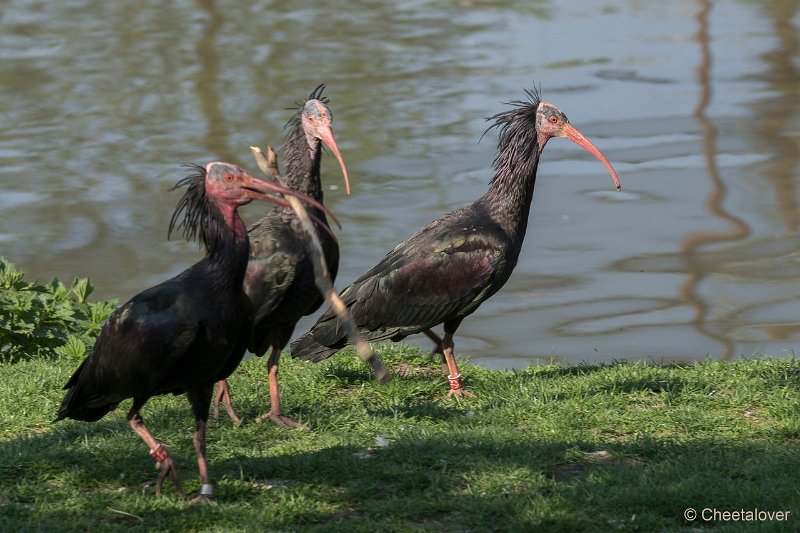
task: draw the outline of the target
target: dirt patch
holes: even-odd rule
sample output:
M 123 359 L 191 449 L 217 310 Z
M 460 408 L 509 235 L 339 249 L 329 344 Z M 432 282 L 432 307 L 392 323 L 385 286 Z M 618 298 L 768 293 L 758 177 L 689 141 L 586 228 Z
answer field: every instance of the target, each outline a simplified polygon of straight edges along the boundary
M 603 467 L 628 466 L 642 464 L 642 460 L 626 457 L 618 457 L 605 450 L 598 450 L 590 452 L 585 452 L 580 460 L 555 467 L 552 473 L 552 477 L 558 482 L 567 483 L 577 477 L 580 477 L 593 468 Z

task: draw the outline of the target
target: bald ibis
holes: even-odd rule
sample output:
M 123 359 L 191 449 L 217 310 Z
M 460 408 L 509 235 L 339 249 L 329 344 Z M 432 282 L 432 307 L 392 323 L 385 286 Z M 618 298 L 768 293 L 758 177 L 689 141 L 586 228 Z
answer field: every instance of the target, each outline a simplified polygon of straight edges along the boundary
M 320 208 L 320 204 L 295 192 L 251 176 L 238 166 L 221 162 L 213 162 L 204 167 L 195 166 L 196 173 L 178 182 L 177 187 L 187 187 L 170 221 L 169 232 L 182 228 L 186 239 L 198 238 L 205 246 L 206 254 L 203 259 L 178 275 L 135 296 L 116 310 L 104 325 L 91 352 L 65 385 L 66 393 L 55 421 L 67 418 L 84 421 L 98 421 L 126 398 L 134 398 L 127 417 L 130 427 L 146 444 L 160 471 L 155 491 L 160 496 L 163 480 L 169 474 L 181 496 L 185 496 L 174 462 L 165 449 L 145 427 L 140 411 L 148 399 L 156 395 L 186 393 L 196 422 L 194 441 L 202 487 L 196 501 L 210 499 L 212 493 L 205 456 L 205 433 L 214 382 L 228 376 L 242 360 L 251 333 L 253 312 L 252 305 L 242 288 L 248 259 L 249 242 L 246 228 L 236 209 L 256 198 L 286 205 L 285 200 L 268 192 L 296 195 Z
M 313 266 L 309 253 L 309 237 L 300 225 L 291 207 L 275 207 L 249 229 L 251 246 L 250 257 L 243 287 L 255 307 L 255 325 L 248 349 L 257 356 L 262 356 L 271 348 L 267 364 L 270 401 L 270 411 L 256 418 L 258 422 L 269 420 L 283 427 L 298 427 L 299 423 L 283 415 L 279 398 L 278 367 L 281 350 L 287 345 L 298 321 L 304 316 L 315 312 L 321 305 L 324 299 L 315 283 Z M 347 170 L 335 140 L 331 125 L 332 118 L 327 99 L 321 95 L 325 85 L 320 85 L 311 94 L 287 124 L 289 131 L 283 147 L 285 166 L 283 176 L 286 185 L 322 203 L 323 197 L 320 175 L 321 147 L 322 142 L 333 152 L 340 164 L 348 194 L 350 190 Z M 332 281 L 336 276 L 339 260 L 339 248 L 322 210 L 311 208 L 309 212 L 318 222 L 317 233 Z M 232 408 L 228 384 L 223 380 L 218 385 L 214 403 L 215 417 L 218 417 L 218 403 L 222 400 L 231 419 L 238 425 L 239 420 Z
M 552 104 L 542 101 L 536 88 L 525 91 L 527 100 L 510 102 L 512 108 L 487 119 L 495 122 L 486 130 L 499 129 L 499 144 L 493 164 L 494 175 L 485 194 L 471 204 L 436 219 L 396 246 L 376 265 L 343 290 L 341 295 L 363 337 L 370 341 L 387 340 L 398 341 L 412 334 L 423 332 L 434 338 L 430 328 L 443 323 L 442 351 L 448 368 L 449 395 L 465 396 L 461 379 L 453 354 L 453 335 L 462 321 L 505 284 L 517 263 L 526 231 L 540 154 L 551 137 L 564 137 L 580 145 L 602 162 L 610 173 L 617 189 L 621 188 L 616 173 L 604 155 L 570 123 L 564 113 Z M 291 356 L 312 361 L 319 361 L 331 356 L 347 344 L 345 332 L 329 309 L 317 321 L 311 330 L 292 343 Z

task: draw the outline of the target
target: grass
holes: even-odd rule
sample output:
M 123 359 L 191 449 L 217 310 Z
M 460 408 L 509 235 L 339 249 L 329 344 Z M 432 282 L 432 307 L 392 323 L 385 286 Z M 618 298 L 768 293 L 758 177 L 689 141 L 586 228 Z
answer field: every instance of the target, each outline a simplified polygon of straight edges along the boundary
M 165 483 L 166 497 L 155 498 L 152 485 L 156 475 L 144 444 L 129 430 L 124 417 L 129 401 L 97 423 L 64 422 L 51 424 L 75 362 L 39 359 L 0 365 L 0 530 L 37 530 L 296 531 L 665 531 L 713 527 L 721 531 L 793 531 L 800 528 L 800 361 L 793 359 L 762 359 L 665 366 L 630 364 L 567 367 L 540 366 L 521 371 L 496 372 L 464 363 L 462 373 L 475 396 L 464 400 L 448 399 L 441 367 L 408 345 L 385 345 L 378 352 L 398 375 L 387 386 L 373 383 L 364 364 L 348 351 L 320 364 L 297 362 L 284 355 L 281 370 L 284 409 L 313 428 L 308 432 L 252 422 L 267 406 L 264 359 L 247 360 L 230 379 L 237 411 L 246 423 L 238 429 L 224 416 L 208 430 L 208 454 L 217 503 L 192 506 L 178 499 L 170 482 Z M 193 423 L 185 397 L 154 397 L 142 412 L 150 430 L 170 449 L 188 492 L 200 489 L 192 445 Z M 687 509 L 790 511 L 786 521 L 685 521 Z

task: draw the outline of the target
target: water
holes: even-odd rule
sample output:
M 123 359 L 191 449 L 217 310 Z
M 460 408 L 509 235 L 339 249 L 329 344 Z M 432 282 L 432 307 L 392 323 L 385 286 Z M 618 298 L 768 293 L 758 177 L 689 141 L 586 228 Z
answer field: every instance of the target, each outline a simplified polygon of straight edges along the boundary
M 534 81 L 611 160 L 624 182 L 618 194 L 601 164 L 572 143 L 554 138 L 543 153 L 527 237 L 517 269 L 505 288 L 461 324 L 455 351 L 489 367 L 522 367 L 538 361 L 691 360 L 793 352 L 800 346 L 800 211 L 797 204 L 800 181 L 800 5 L 796 1 L 642 2 L 407 1 L 402 3 L 323 1 L 302 9 L 287 1 L 60 1 L 10 0 L 0 13 L 0 253 L 37 279 L 91 277 L 98 298 L 125 298 L 188 267 L 201 255 L 196 245 L 166 240 L 166 227 L 179 195 L 168 190 L 185 173 L 178 164 L 223 159 L 254 168 L 248 146 L 281 143 L 289 108 L 321 82 L 327 83 L 337 138 L 351 173 L 353 196 L 345 196 L 334 157 L 323 158 L 327 204 L 343 222 L 339 288 L 351 281 L 422 224 L 484 193 L 497 138 L 491 132 L 478 144 L 489 116 L 505 109 L 501 102 L 521 98 Z M 251 205 L 242 214 L 255 221 L 265 206 Z M 298 335 L 313 323 L 308 318 L 298 325 Z M 408 339 L 428 347 L 426 337 Z

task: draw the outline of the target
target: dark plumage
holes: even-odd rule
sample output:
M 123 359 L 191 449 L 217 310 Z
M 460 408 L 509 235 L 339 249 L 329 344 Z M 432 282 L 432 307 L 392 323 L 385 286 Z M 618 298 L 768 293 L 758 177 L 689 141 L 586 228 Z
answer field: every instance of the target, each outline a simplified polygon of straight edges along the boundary
M 174 464 L 165 449 L 154 439 L 145 426 L 139 412 L 148 399 L 155 395 L 187 393 L 197 425 L 194 441 L 202 483 L 201 499 L 211 496 L 205 457 L 205 429 L 214 382 L 229 376 L 244 356 L 252 325 L 253 307 L 242 288 L 248 257 L 249 246 L 246 228 L 236 208 L 258 198 L 282 204 L 286 201 L 261 191 L 291 192 L 253 177 L 237 166 L 214 161 L 178 183 L 176 187 L 187 187 L 170 221 L 170 232 L 181 229 L 188 239 L 197 238 L 207 248 L 205 257 L 182 273 L 133 297 L 114 312 L 104 326 L 91 352 L 63 388 L 68 390 L 59 409 L 56 421 L 66 418 L 87 421 L 99 420 L 126 398 L 133 398 L 133 405 L 127 417 L 132 429 L 144 440 L 161 471 L 156 488 L 158 494 L 166 474 L 171 476 L 179 493 L 184 495 Z
M 449 371 L 451 394 L 463 395 L 460 377 L 453 355 L 453 335 L 463 319 L 475 311 L 480 304 L 500 289 L 509 278 L 517 262 L 526 231 L 540 154 L 546 143 L 553 136 L 565 137 L 583 146 L 606 165 L 618 189 L 619 182 L 613 169 L 602 154 L 570 124 L 565 115 L 553 105 L 542 101 L 536 89 L 526 92 L 529 100 L 510 102 L 511 108 L 490 118 L 495 123 L 488 129 L 499 128 L 498 150 L 493 165 L 495 171 L 487 192 L 473 203 L 435 220 L 398 245 L 380 262 L 343 290 L 342 297 L 363 337 L 370 341 L 387 340 L 398 341 L 412 334 L 423 332 L 436 339 L 430 328 L 443 323 L 445 333 L 441 346 Z M 347 344 L 346 333 L 329 309 L 318 320 L 310 331 L 292 343 L 292 356 L 319 362 L 335 353 Z
M 284 416 L 281 409 L 277 376 L 280 353 L 290 340 L 296 324 L 302 317 L 316 311 L 324 300 L 315 283 L 313 266 L 309 253 L 309 238 L 290 207 L 276 207 L 249 229 L 251 246 L 250 257 L 243 288 L 254 304 L 256 314 L 253 335 L 248 346 L 249 350 L 260 357 L 271 349 L 268 365 L 270 396 L 270 411 L 256 420 L 270 420 L 282 426 L 297 426 L 298 423 Z M 287 186 L 322 203 L 323 195 L 320 174 L 321 146 L 324 142 L 339 160 L 349 193 L 349 184 L 346 168 L 339 152 L 331 127 L 331 113 L 327 106 L 328 99 L 321 95 L 325 86 L 321 85 L 315 89 L 288 123 L 289 132 L 282 148 L 284 164 L 283 176 Z M 323 211 L 311 208 L 308 212 L 318 220 L 317 233 L 332 280 L 336 277 L 339 260 L 339 247 L 329 228 Z M 240 423 L 230 404 L 227 382 L 220 382 L 215 399 L 215 417 L 218 412 L 218 404 L 221 399 L 234 423 Z

